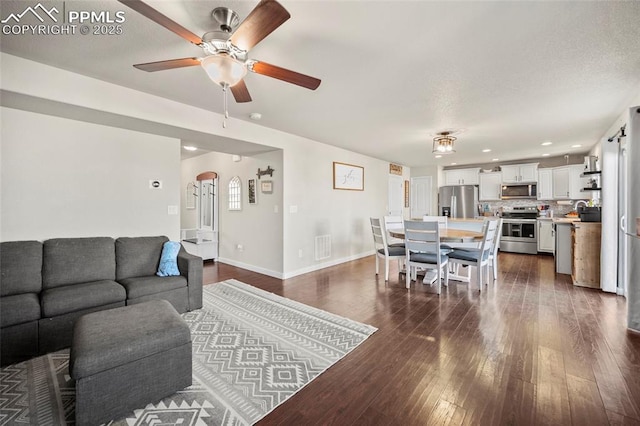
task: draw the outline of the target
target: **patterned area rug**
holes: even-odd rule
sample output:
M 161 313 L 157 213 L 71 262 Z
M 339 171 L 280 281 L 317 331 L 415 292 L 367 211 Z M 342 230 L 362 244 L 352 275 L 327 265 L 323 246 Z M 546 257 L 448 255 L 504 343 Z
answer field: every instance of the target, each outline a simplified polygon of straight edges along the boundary
M 185 390 L 133 412 L 124 418 L 111 421 L 109 425 L 247 425 L 254 424 L 373 334 L 377 329 L 264 291 L 235 280 L 229 280 L 204 287 L 204 309 L 182 314 L 191 328 L 193 347 L 193 385 Z M 68 374 L 68 351 L 61 351 L 3 368 L 0 372 L 0 425 L 74 425 L 74 383 Z

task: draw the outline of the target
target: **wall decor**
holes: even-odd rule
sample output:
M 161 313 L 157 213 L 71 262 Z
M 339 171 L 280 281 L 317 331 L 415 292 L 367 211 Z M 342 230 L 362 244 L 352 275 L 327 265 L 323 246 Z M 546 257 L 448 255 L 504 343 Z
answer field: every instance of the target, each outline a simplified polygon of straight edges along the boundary
M 403 167 L 400 165 L 390 163 L 389 166 L 389 172 L 390 174 L 399 175 L 401 176 L 403 172 Z
M 265 194 L 272 194 L 273 192 L 273 181 L 269 180 L 266 180 L 261 182 L 261 192 Z
M 333 189 L 348 190 L 355 190 L 364 191 L 364 167 L 354 165 L 337 162 L 333 162 Z
M 256 179 L 249 179 L 248 182 L 248 194 L 249 204 L 257 204 Z
M 233 211 L 237 211 L 241 210 L 242 203 L 241 202 L 241 188 L 242 188 L 240 179 L 238 176 L 234 176 L 229 182 L 228 189 L 228 210 Z
M 405 180 L 404 183 L 404 207 L 406 208 L 410 207 L 409 203 L 410 197 L 409 199 L 410 191 L 410 184 L 409 180 Z
M 186 189 L 185 198 L 185 208 L 188 209 L 195 209 L 196 207 L 197 187 L 194 182 L 189 182 L 187 185 Z
M 271 177 L 273 177 L 273 173 L 275 170 L 276 169 L 272 169 L 269 165 L 263 172 L 259 167 L 257 174 L 258 179 L 260 179 L 262 175 L 267 175 L 267 174 Z

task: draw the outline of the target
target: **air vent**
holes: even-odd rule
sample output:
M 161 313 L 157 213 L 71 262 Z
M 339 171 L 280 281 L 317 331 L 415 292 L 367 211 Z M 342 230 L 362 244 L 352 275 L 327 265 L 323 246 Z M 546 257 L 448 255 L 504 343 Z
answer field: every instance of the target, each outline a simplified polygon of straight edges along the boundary
M 331 257 L 331 235 L 324 235 L 320 236 L 315 236 L 315 260 L 317 261 L 329 258 Z

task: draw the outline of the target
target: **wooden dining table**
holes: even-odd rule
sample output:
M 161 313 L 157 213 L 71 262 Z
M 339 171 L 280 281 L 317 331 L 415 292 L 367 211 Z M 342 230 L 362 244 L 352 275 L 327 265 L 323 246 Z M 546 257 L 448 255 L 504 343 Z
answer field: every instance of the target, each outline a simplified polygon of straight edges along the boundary
M 461 243 L 477 242 L 482 240 L 483 236 L 482 232 L 451 228 L 442 228 L 439 230 L 440 242 Z M 405 238 L 404 229 L 398 228 L 396 229 L 388 229 L 389 235 L 395 238 L 403 239 Z
M 483 237 L 483 233 L 474 231 L 451 228 L 440 228 L 439 233 L 440 241 L 448 243 L 476 243 L 482 241 Z M 470 280 L 469 270 L 467 275 L 461 275 L 456 272 L 449 272 L 449 279 L 465 282 L 469 282 Z M 405 235 L 403 228 L 397 228 L 395 229 L 388 229 L 389 235 L 395 238 L 404 239 Z M 423 280 L 423 284 L 432 284 L 437 278 L 437 273 L 430 271 L 425 276 Z

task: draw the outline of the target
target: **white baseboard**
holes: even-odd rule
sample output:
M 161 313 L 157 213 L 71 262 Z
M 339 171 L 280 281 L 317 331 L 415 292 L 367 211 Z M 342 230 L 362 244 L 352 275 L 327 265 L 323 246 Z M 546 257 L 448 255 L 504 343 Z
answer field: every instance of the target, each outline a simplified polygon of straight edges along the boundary
M 222 263 L 241 268 L 254 272 L 280 279 L 286 279 L 312 272 L 333 266 L 355 260 L 375 254 L 375 251 L 371 250 L 370 251 L 353 255 L 347 257 L 336 259 L 302 268 L 292 271 L 284 273 L 263 268 L 237 261 L 232 259 L 222 258 L 217 258 L 216 261 Z
M 283 272 L 274 271 L 264 268 L 259 267 L 254 265 L 248 264 L 231 259 L 223 258 L 219 258 L 215 261 L 248 270 L 254 272 L 269 276 L 280 279 L 283 279 Z
M 330 261 L 317 264 L 291 271 L 284 274 L 284 279 L 290 278 L 323 269 L 329 267 L 355 260 L 365 257 L 370 256 L 375 254 L 375 251 L 371 250 L 366 252 L 357 254 L 342 258 L 330 260 Z

